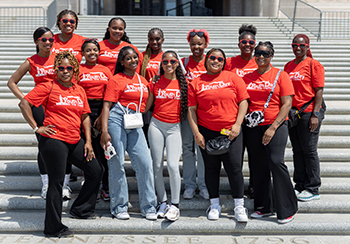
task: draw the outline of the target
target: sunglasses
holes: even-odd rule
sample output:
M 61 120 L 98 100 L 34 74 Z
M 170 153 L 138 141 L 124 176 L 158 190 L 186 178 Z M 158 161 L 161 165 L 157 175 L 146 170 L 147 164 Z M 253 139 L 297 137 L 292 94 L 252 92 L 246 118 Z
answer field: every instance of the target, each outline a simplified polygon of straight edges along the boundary
M 255 52 L 254 56 L 256 57 L 260 57 L 262 54 L 264 58 L 269 58 L 271 55 L 269 51 L 258 50 L 256 51 Z
M 300 43 L 292 43 L 291 45 L 294 50 L 295 48 L 300 47 L 302 49 L 307 48 L 305 47 L 309 47 L 309 45 L 308 44 Z
M 73 66 L 58 66 L 58 70 L 60 71 L 64 71 L 65 69 L 70 72 L 71 71 L 73 71 Z
M 189 33 L 190 37 L 194 37 L 196 35 L 200 36 L 198 37 L 203 37 L 204 36 L 204 32 L 200 32 L 202 31 L 198 32 L 193 31 Z
M 217 58 L 218 62 L 223 62 L 224 60 L 224 58 L 223 57 L 219 57 L 212 55 L 210 55 L 209 58 L 210 60 L 215 61 Z
M 74 19 L 61 19 L 61 21 L 65 24 L 67 24 L 69 21 L 71 24 L 75 24 L 76 22 L 76 20 Z
M 162 60 L 162 64 L 165 65 L 166 65 L 170 62 L 171 65 L 175 65 L 178 61 L 174 59 L 170 59 L 172 60 Z
M 37 39 L 44 43 L 46 43 L 48 40 L 51 44 L 52 43 L 54 42 L 54 38 L 49 38 L 41 37 Z
M 239 41 L 241 42 L 240 43 L 244 45 L 248 44 L 251 45 L 255 45 L 256 41 L 255 43 L 255 40 L 249 40 L 243 39 Z

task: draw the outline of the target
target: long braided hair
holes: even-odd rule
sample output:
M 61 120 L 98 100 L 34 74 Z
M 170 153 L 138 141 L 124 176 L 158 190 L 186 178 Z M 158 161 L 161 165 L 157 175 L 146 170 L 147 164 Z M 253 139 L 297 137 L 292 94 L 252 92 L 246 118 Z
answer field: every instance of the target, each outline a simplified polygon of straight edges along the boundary
M 188 110 L 187 101 L 187 93 L 188 87 L 186 79 L 182 69 L 180 65 L 179 64 L 175 71 L 176 77 L 179 82 L 180 88 L 180 95 L 181 99 L 180 106 L 181 110 L 180 117 L 181 120 L 186 120 L 187 116 L 187 108 Z M 176 58 L 178 62 L 182 62 L 181 61 L 175 51 L 167 51 L 163 53 L 162 60 L 168 53 L 172 53 L 175 58 Z M 164 71 L 162 67 L 162 65 L 160 65 L 160 75 L 164 75 Z

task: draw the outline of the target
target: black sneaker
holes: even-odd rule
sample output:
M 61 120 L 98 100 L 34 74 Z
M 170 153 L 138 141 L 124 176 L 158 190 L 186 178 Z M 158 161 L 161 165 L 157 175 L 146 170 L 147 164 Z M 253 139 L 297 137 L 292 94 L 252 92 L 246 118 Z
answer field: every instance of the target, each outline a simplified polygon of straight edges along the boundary
M 70 182 L 76 182 L 77 180 L 77 175 L 72 171 L 70 175 Z
M 109 190 L 108 186 L 103 185 L 101 191 L 101 198 L 105 201 L 109 201 L 110 199 Z
M 90 215 L 86 216 L 79 216 L 72 212 L 70 212 L 71 218 L 80 219 L 90 219 L 88 220 L 92 219 L 96 219 L 98 217 L 96 213 L 91 213 Z
M 74 232 L 68 230 L 68 229 L 66 230 L 61 232 L 57 234 L 45 234 L 46 237 L 54 237 L 63 238 L 67 238 L 74 237 Z

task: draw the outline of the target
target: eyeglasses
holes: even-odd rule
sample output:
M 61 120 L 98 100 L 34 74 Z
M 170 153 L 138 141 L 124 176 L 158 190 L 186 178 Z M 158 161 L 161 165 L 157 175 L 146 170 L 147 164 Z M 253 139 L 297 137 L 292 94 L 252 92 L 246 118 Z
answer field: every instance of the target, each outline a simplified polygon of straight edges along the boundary
M 223 62 L 224 60 L 224 58 L 223 57 L 219 57 L 212 55 L 210 55 L 209 58 L 210 60 L 215 61 L 217 58 L 218 62 Z
M 55 42 L 54 41 L 54 38 L 49 38 L 41 37 L 37 39 L 44 43 L 48 41 L 51 43 Z
M 244 39 L 240 40 L 240 44 L 241 43 L 244 45 L 248 44 L 251 45 L 255 45 L 256 41 L 255 43 L 255 40 L 249 40 Z
M 295 48 L 300 47 L 302 49 L 307 48 L 305 47 L 309 47 L 309 45 L 308 44 L 300 43 L 292 43 L 291 45 L 294 50 Z
M 70 72 L 71 71 L 73 71 L 73 66 L 59 66 L 57 67 L 59 71 L 64 71 L 65 69 Z
M 256 57 L 260 57 L 262 54 L 264 58 L 269 58 L 271 55 L 269 51 L 258 50 L 256 51 L 255 52 L 254 56 Z
M 193 36 L 198 35 L 199 37 L 203 37 L 204 36 L 204 32 L 200 31 L 201 32 L 197 32 L 193 31 L 189 33 L 190 37 L 195 37 Z
M 69 21 L 71 24 L 75 24 L 76 22 L 76 20 L 74 19 L 61 19 L 61 21 L 65 24 L 67 24 Z
M 162 64 L 165 65 L 166 65 L 170 62 L 171 65 L 175 65 L 178 61 L 174 59 L 170 59 L 172 60 L 162 60 Z

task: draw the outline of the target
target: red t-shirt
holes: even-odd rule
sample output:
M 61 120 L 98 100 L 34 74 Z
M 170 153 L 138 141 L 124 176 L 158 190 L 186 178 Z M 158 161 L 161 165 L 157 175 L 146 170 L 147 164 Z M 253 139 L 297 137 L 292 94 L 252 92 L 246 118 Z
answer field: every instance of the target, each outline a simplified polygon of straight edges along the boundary
M 33 76 L 35 84 L 36 85 L 40 84 L 41 82 L 45 82 L 53 80 L 55 77 L 55 72 L 53 68 L 54 64 L 54 56 L 56 55 L 51 55 L 48 57 L 41 57 L 37 54 L 36 54 L 27 59 L 30 64 L 30 71 L 29 73 Z
M 204 64 L 205 64 L 205 55 L 203 60 L 199 62 L 197 62 L 193 59 L 193 55 L 190 55 L 188 58 L 188 62 L 185 68 L 187 72 L 185 76 L 186 79 L 190 82 L 201 75 L 202 74 L 207 73 L 207 71 Z M 185 62 L 186 58 L 182 58 L 181 60 L 185 66 Z
M 146 69 L 145 77 L 147 81 L 149 81 L 156 75 L 157 75 L 160 64 L 160 63 L 162 59 L 163 52 L 162 52 L 158 54 L 151 54 L 151 56 L 147 66 Z M 142 65 L 143 59 L 145 55 L 146 51 L 141 54 L 141 58 L 140 61 L 142 67 Z
M 61 41 L 59 38 L 59 34 L 55 34 L 54 37 L 54 41 L 52 49 L 52 52 L 57 54 L 58 53 L 62 51 L 68 51 L 72 53 L 77 59 L 79 63 L 81 62 L 82 58 L 81 47 L 85 40 L 87 38 L 73 33 L 73 35 L 71 39 L 65 42 Z
M 218 74 L 214 75 L 203 74 L 188 84 L 188 106 L 197 106 L 197 110 L 198 124 L 214 131 L 219 131 L 224 128 L 231 129 L 232 125 L 236 122 L 238 111 L 238 106 L 241 101 L 249 98 L 249 96 L 242 78 L 231 72 L 227 71 L 223 71 Z
M 25 96 L 25 99 L 36 107 L 42 105 L 46 105 L 45 114 L 45 119 L 43 123 L 44 126 L 49 125 L 54 125 L 57 132 L 55 135 L 51 135 L 52 138 L 72 144 L 76 144 L 80 139 L 81 115 L 91 113 L 84 89 L 80 86 L 74 83 L 72 87 L 68 88 L 63 86 L 57 81 L 52 82 L 46 82 L 42 83 L 37 86 Z M 41 134 L 43 136 L 50 137 L 44 134 Z
M 119 53 L 122 48 L 126 46 L 130 46 L 135 49 L 135 50 L 138 54 L 140 60 L 141 56 L 141 55 L 137 48 L 133 45 L 124 41 L 122 41 L 119 45 L 115 45 L 111 43 L 107 39 L 100 42 L 99 41 L 100 49 L 100 54 L 98 59 L 98 63 L 105 66 L 109 68 L 113 76 L 113 74 L 114 74 L 116 62 L 118 58 Z M 137 69 L 136 72 L 139 72 L 141 64 L 140 61 Z
M 112 76 L 110 70 L 106 67 L 102 65 L 96 65 L 90 66 L 92 65 L 81 64 L 80 67 L 79 81 L 78 84 L 84 88 L 88 99 L 103 99 L 106 86 L 108 82 L 108 81 Z
M 255 69 L 255 71 L 244 76 L 243 79 L 245 81 L 250 98 L 250 102 L 248 112 L 257 111 L 255 110 L 264 111 L 264 106 L 272 89 L 275 79 L 279 69 L 272 67 L 269 71 L 261 75 Z M 269 102 L 268 108 L 265 111 L 264 115 L 265 121 L 258 125 L 268 125 L 273 123 L 277 116 L 279 112 L 282 105 L 281 97 L 285 96 L 294 95 L 294 91 L 292 83 L 287 73 L 282 71 L 279 77 L 274 91 Z
M 228 58 L 226 60 L 226 64 L 224 70 L 226 70 L 234 72 L 239 76 L 242 77 L 247 74 L 252 72 L 258 68 L 258 66 L 255 61 L 255 58 L 252 59 L 248 61 L 242 59 L 241 55 L 239 55 L 234 57 Z
M 315 92 L 314 88 L 321 87 L 325 87 L 325 71 L 323 66 L 316 60 L 309 57 L 304 60 L 298 64 L 295 64 L 294 60 L 290 61 L 285 65 L 284 70 L 288 73 L 291 80 L 293 84 L 295 92 L 295 96 L 293 97 L 293 101 L 292 106 L 299 109 L 313 97 L 315 97 Z M 314 107 L 314 101 L 303 111 L 306 112 L 312 112 Z
M 181 105 L 181 91 L 180 86 L 178 80 L 170 80 L 166 78 L 162 75 L 159 81 L 155 84 L 152 82 L 149 83 L 150 92 L 154 95 L 154 103 L 155 107 L 152 115 L 157 119 L 163 122 L 168 123 L 180 123 Z
M 120 72 L 113 76 L 109 81 L 107 85 L 104 97 L 104 101 L 107 101 L 115 103 L 119 101 L 122 105 L 126 107 L 130 103 L 134 103 L 139 107 L 141 92 L 137 73 L 132 77 Z M 147 87 L 148 83 L 145 78 L 139 75 L 141 81 L 143 92 L 142 100 L 141 105 L 141 113 L 145 110 L 146 103 L 148 98 L 148 89 Z M 136 111 L 135 105 L 130 105 L 129 108 Z

